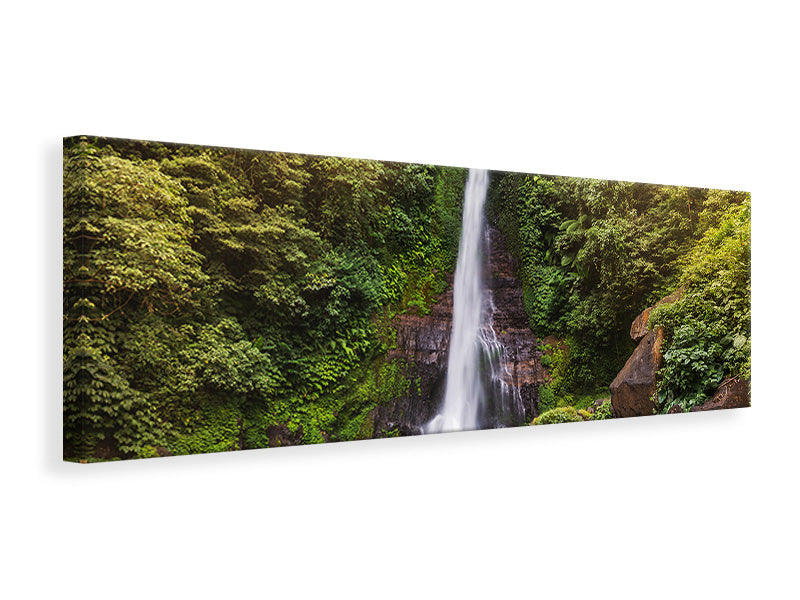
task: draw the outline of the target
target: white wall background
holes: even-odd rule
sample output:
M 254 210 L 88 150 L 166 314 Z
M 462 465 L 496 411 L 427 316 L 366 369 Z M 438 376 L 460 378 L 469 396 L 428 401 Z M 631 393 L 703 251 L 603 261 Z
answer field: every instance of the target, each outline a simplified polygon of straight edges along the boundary
M 2 17 L 2 314 L 2 485 L 0 591 L 5 598 L 434 597 L 768 598 L 797 597 L 798 521 L 795 351 L 798 166 L 797 14 L 783 2 L 549 3 L 471 2 L 205 3 L 193 2 L 7 3 Z M 750 190 L 754 205 L 754 408 L 739 411 L 333 445 L 90 466 L 60 463 L 61 137 L 80 133 Z

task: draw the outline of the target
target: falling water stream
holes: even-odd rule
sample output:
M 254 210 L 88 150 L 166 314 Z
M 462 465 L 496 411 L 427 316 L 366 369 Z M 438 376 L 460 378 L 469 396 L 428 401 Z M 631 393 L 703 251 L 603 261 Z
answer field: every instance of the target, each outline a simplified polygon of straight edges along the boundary
M 491 292 L 486 286 L 484 280 L 485 259 L 489 235 L 484 216 L 484 208 L 488 187 L 488 173 L 484 170 L 470 169 L 464 195 L 462 229 L 454 283 L 453 316 L 444 399 L 439 412 L 424 428 L 425 433 L 434 433 L 499 427 L 510 423 L 521 410 L 521 401 L 518 391 L 507 383 L 511 378 L 504 361 L 504 350 L 491 324 L 495 308 Z

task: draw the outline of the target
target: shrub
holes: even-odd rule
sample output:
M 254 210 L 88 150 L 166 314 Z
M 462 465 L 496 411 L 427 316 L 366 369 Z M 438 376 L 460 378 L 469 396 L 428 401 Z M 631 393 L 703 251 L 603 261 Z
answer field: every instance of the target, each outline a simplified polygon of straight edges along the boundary
M 685 291 L 680 299 L 673 304 L 659 306 L 651 314 L 648 325 L 663 327 L 665 338 L 663 348 L 664 364 L 659 373 L 658 399 L 660 412 L 667 412 L 675 406 L 685 411 L 704 402 L 715 390 L 725 376 L 750 377 L 750 324 L 751 318 L 750 287 L 750 204 L 748 200 L 744 204 L 730 208 L 717 228 L 709 229 L 684 261 L 682 281 Z
M 533 425 L 538 425 L 573 422 L 578 422 L 583 420 L 574 407 L 569 406 L 556 408 L 543 413 L 533 420 Z
M 609 399 L 608 401 L 604 402 L 598 407 L 597 407 L 592 415 L 591 420 L 602 420 L 615 418 L 613 416 L 611 402 Z
M 556 401 L 554 393 L 549 385 L 543 385 L 538 388 L 539 404 L 539 408 L 541 412 L 545 412 L 556 407 Z

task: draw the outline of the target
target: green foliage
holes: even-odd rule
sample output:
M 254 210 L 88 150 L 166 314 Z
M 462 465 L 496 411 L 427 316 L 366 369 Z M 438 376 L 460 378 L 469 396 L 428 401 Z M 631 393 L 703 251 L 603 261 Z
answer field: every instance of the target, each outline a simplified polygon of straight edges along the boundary
M 234 405 L 217 404 L 207 405 L 202 404 L 186 415 L 181 431 L 176 436 L 171 445 L 172 453 L 180 455 L 219 452 L 241 449 L 240 442 L 242 422 L 239 409 Z
M 542 365 L 547 368 L 550 375 L 550 383 L 539 388 L 540 402 L 544 403 L 545 408 L 540 407 L 540 412 L 564 404 L 564 400 L 568 400 L 567 404 L 571 404 L 573 397 L 568 392 L 565 382 L 566 370 L 570 364 L 570 348 L 566 343 L 558 342 L 558 343 L 544 346 Z M 544 397 L 541 396 L 544 391 Z
M 372 413 L 377 405 L 408 392 L 410 366 L 386 357 L 395 344 L 392 321 L 401 312 L 427 313 L 446 286 L 445 275 L 455 267 L 460 234 L 465 169 L 104 139 L 70 139 L 64 149 L 64 457 L 90 460 L 220 451 L 288 443 L 313 443 L 397 434 L 373 431 Z M 665 367 L 661 375 L 662 409 L 699 403 L 722 375 L 750 375 L 749 205 L 742 193 L 509 173 L 491 178 L 489 215 L 503 231 L 518 266 L 529 323 L 537 335 L 555 334 L 566 343 L 550 349 L 544 360 L 552 381 L 539 389 L 541 412 L 588 419 L 611 413 L 602 407 L 590 416 L 587 412 L 633 349 L 627 330 L 634 315 L 680 283 L 687 291 L 681 301 L 652 315 L 665 328 Z
M 146 445 L 141 448 L 137 455 L 137 458 L 154 458 L 160 456 L 158 450 L 155 446 L 150 445 Z
M 584 420 L 575 408 L 570 406 L 555 408 L 541 414 L 533 420 L 532 425 L 541 425 L 572 422 L 579 422 Z
M 108 331 L 93 325 L 91 311 L 87 317 L 80 319 L 78 324 L 65 324 L 64 353 L 64 445 L 67 453 L 79 458 L 87 458 L 94 455 L 110 459 L 117 451 L 123 454 L 135 454 L 143 445 L 159 443 L 166 430 L 165 426 L 155 414 L 154 408 L 146 396 L 131 388 L 127 380 L 120 375 L 118 364 L 113 358 L 108 343 Z
M 408 389 L 407 366 L 386 360 L 394 315 L 409 310 L 426 312 L 445 287 L 445 273 L 454 266 L 459 240 L 465 170 L 394 163 L 100 139 L 65 140 L 64 169 L 64 378 L 65 458 L 149 457 L 162 452 L 179 454 L 372 437 L 371 410 Z
M 538 388 L 539 401 L 538 406 L 540 412 L 546 412 L 558 406 L 555 395 L 550 385 L 543 385 Z
M 680 326 L 673 333 L 669 347 L 664 353 L 664 365 L 660 371 L 661 387 L 659 401 L 667 410 L 676 405 L 684 410 L 701 403 L 717 388 L 725 373 L 722 356 L 723 347 L 715 338 L 714 331 L 704 323 L 694 323 Z
M 675 406 L 685 411 L 704 402 L 715 390 L 724 377 L 732 375 L 750 379 L 751 314 L 750 295 L 750 201 L 730 207 L 717 226 L 709 229 L 683 261 L 681 284 L 685 290 L 677 302 L 657 307 L 650 316 L 649 327 L 663 326 L 665 338 L 663 346 L 664 364 L 659 373 L 659 388 L 658 397 L 660 410 L 665 413 Z
M 343 424 L 334 439 L 340 441 L 369 438 L 373 436 L 372 423 L 370 412 L 377 405 L 405 395 L 409 390 L 411 383 L 405 375 L 406 367 L 400 360 L 389 361 L 381 356 L 355 377 L 355 385 L 349 389 L 344 390 L 338 400 L 342 408 L 338 417 Z M 397 433 L 385 432 L 384 437 L 391 437 Z
M 442 262 L 440 268 L 450 271 L 454 271 L 461 232 L 461 213 L 463 192 L 467 176 L 467 170 L 453 167 L 442 167 L 438 169 L 432 209 L 433 233 L 435 238 L 440 240 L 442 251 Z
M 82 249 L 88 253 L 84 266 L 94 285 L 96 297 L 105 316 L 119 310 L 135 310 L 138 305 L 150 312 L 165 312 L 177 310 L 195 301 L 195 290 L 206 282 L 206 277 L 200 269 L 202 256 L 192 249 L 189 242 L 190 232 L 187 202 L 181 195 L 182 189 L 179 184 L 159 171 L 155 163 L 122 159 L 110 153 L 93 152 L 93 166 L 90 171 L 81 173 L 65 170 L 65 179 L 79 180 L 86 198 L 81 226 L 86 227 L 86 233 L 81 237 Z M 73 183 L 68 180 L 65 189 Z
M 523 287 L 525 309 L 532 329 L 539 332 L 551 332 L 560 336 L 566 331 L 570 312 L 570 294 L 575 278 L 573 273 L 566 272 L 558 267 L 550 265 L 538 267 L 531 275 L 531 282 Z
M 624 182 L 505 173 L 493 179 L 489 208 L 519 261 L 518 272 L 523 285 L 525 309 L 533 332 L 540 336 L 555 335 L 566 340 L 569 350 L 551 370 L 554 378 L 551 386 L 556 396 L 590 397 L 603 392 L 634 349 L 628 333 L 631 321 L 642 310 L 676 288 L 681 272 L 682 260 L 698 240 L 721 219 L 726 210 L 742 205 L 747 197 L 745 193 Z
M 572 384 L 571 377 L 575 375 L 577 361 L 572 360 L 572 350 L 570 346 L 562 341 L 540 347 L 543 353 L 541 364 L 549 370 L 550 382 L 538 387 L 538 400 L 537 410 L 542 413 L 558 408 L 570 407 L 580 411 L 590 409 L 596 400 L 608 394 L 606 390 L 597 390 L 587 386 L 590 391 L 583 391 L 584 387 Z
M 552 391 L 546 386 L 539 387 L 540 400 L 539 409 L 541 414 L 532 421 L 533 425 L 596 420 L 604 420 L 613 418 L 612 409 L 610 400 L 603 403 L 593 411 L 589 407 L 594 403 L 595 399 L 587 397 L 573 405 L 557 401 L 552 395 Z
M 612 408 L 610 399 L 595 409 L 591 416 L 591 420 L 604 420 L 613 418 Z
M 93 457 L 110 458 L 118 454 L 132 455 L 144 445 L 158 442 L 169 426 L 159 420 L 149 399 L 132 387 L 121 371 L 116 350 L 119 333 L 118 319 L 108 319 L 113 314 L 123 315 L 126 306 L 142 305 L 154 310 L 182 302 L 188 290 L 172 268 L 190 278 L 197 274 L 188 267 L 168 263 L 166 276 L 147 285 L 123 275 L 125 268 L 137 265 L 141 255 L 110 257 L 108 250 L 115 242 L 109 222 L 109 204 L 135 215 L 134 222 L 153 215 L 156 206 L 161 206 L 179 220 L 183 218 L 180 203 L 172 194 L 175 190 L 169 187 L 162 194 L 153 181 L 159 179 L 134 168 L 117 172 L 118 164 L 112 156 L 104 157 L 87 139 L 78 139 L 64 154 L 64 327 L 63 331 L 64 373 L 64 456 L 86 459 Z M 97 184 L 101 181 L 117 190 L 117 197 L 110 197 L 102 185 Z M 132 200 L 139 193 L 143 193 L 139 209 Z M 179 236 L 183 225 L 179 223 L 172 229 Z M 108 283 L 108 273 L 119 275 Z M 154 238 L 147 235 L 142 243 L 146 244 Z M 133 192 L 128 187 L 141 188 Z

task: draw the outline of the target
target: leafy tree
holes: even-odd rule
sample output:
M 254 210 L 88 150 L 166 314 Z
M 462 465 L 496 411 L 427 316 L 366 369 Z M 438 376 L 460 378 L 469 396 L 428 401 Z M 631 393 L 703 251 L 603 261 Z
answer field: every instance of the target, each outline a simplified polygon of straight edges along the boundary
M 606 387 L 630 354 L 633 345 L 628 335 L 630 323 L 641 310 L 676 289 L 683 259 L 698 240 L 713 226 L 729 208 L 743 204 L 745 193 L 575 178 L 534 176 L 510 173 L 497 176 L 492 186 L 490 208 L 518 260 L 525 297 L 525 306 L 532 329 L 540 336 L 555 335 L 565 340 L 569 349 L 553 387 L 559 395 L 590 394 Z
M 660 373 L 658 400 L 664 413 L 677 406 L 685 410 L 702 403 L 711 395 L 725 376 L 750 377 L 751 320 L 750 247 L 750 201 L 746 200 L 743 204 L 730 206 L 716 227 L 710 228 L 682 261 L 682 295 L 676 303 L 657 307 L 650 316 L 649 325 L 664 327 L 664 366 Z
M 94 455 L 106 457 L 135 452 L 144 445 L 157 439 L 164 430 L 147 399 L 131 388 L 127 380 L 120 374 L 116 357 L 116 344 L 119 335 L 118 318 L 110 318 L 116 313 L 124 314 L 127 305 L 144 306 L 151 310 L 174 306 L 186 291 L 180 276 L 186 273 L 187 266 L 180 265 L 176 271 L 156 274 L 142 257 L 161 257 L 163 230 L 144 236 L 140 253 L 111 257 L 108 248 L 115 244 L 125 249 L 125 232 L 109 214 L 111 205 L 131 215 L 134 227 L 148 216 L 154 216 L 153 205 L 163 205 L 164 209 L 180 212 L 169 193 L 162 193 L 149 177 L 122 169 L 117 180 L 109 173 L 120 166 L 114 157 L 104 156 L 85 138 L 65 148 L 64 165 L 64 305 L 64 455 L 87 459 Z M 158 248 L 153 254 L 148 254 L 154 245 Z M 144 276 L 144 281 L 137 280 L 137 276 Z M 100 181 L 110 185 L 108 190 Z
M 218 451 L 277 443 L 306 443 L 370 436 L 369 413 L 376 405 L 407 388 L 406 370 L 385 356 L 392 316 L 410 308 L 425 311 L 445 286 L 445 272 L 454 265 L 460 226 L 460 202 L 466 171 L 438 167 L 108 139 L 65 141 L 64 306 L 64 374 L 65 456 L 69 458 L 107 458 Z

